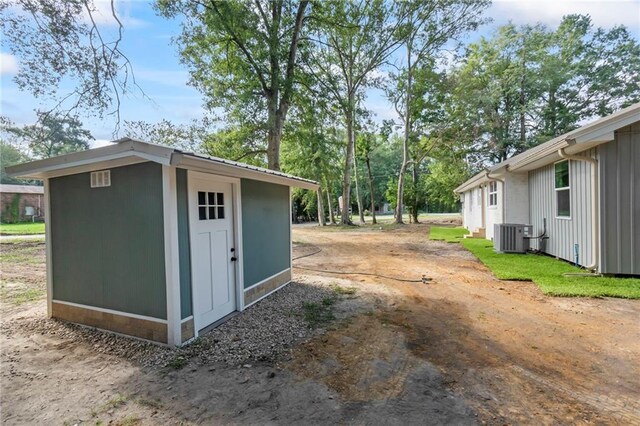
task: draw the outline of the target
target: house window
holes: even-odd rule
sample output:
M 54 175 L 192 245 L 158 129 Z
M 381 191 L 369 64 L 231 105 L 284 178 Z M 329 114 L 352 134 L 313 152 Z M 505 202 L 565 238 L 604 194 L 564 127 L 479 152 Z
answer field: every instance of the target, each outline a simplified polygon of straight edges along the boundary
M 555 181 L 556 203 L 556 217 L 570 217 L 570 189 L 569 166 L 569 161 L 565 160 L 557 163 L 555 163 Z
M 225 215 L 224 208 L 224 194 L 222 193 L 198 191 L 198 212 L 200 220 L 205 220 L 224 219 Z
M 495 181 L 491 181 L 493 182 L 489 182 L 489 201 L 488 199 L 489 206 L 497 206 L 497 201 L 498 197 L 497 190 L 497 182 Z

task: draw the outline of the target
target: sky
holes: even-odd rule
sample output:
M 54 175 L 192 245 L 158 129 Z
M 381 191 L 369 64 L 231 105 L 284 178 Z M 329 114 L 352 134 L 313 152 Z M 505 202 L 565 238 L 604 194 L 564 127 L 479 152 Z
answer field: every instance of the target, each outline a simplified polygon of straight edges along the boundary
M 161 18 L 155 14 L 151 2 L 139 0 L 118 0 L 117 5 L 118 15 L 123 21 L 125 29 L 122 47 L 132 63 L 137 80 L 149 100 L 139 93 L 130 93 L 122 100 L 121 115 L 123 120 L 157 122 L 164 118 L 177 124 L 186 123 L 204 114 L 202 98 L 199 92 L 187 84 L 189 76 L 187 69 L 180 63 L 177 46 L 171 42 L 180 32 L 179 21 Z M 490 34 L 499 26 L 511 21 L 515 24 L 533 24 L 540 22 L 552 28 L 558 25 L 563 15 L 574 13 L 590 14 L 595 27 L 611 28 L 616 25 L 626 25 L 634 37 L 640 41 L 640 0 L 496 0 L 484 14 L 493 21 L 466 37 L 468 42 Z M 35 109 L 46 109 L 49 104 L 20 91 L 12 79 L 21 67 L 19 59 L 11 55 L 6 45 L 0 45 L 0 115 L 7 116 L 18 125 L 31 124 L 35 121 Z M 85 128 L 91 131 L 96 140 L 92 146 L 104 145 L 114 138 L 115 120 L 109 116 L 101 120 L 80 116 Z M 380 90 L 370 90 L 367 94 L 366 106 L 376 114 L 377 120 L 396 118 L 395 112 Z M 114 33 L 116 28 L 109 16 L 109 2 L 97 0 L 99 23 L 106 33 Z

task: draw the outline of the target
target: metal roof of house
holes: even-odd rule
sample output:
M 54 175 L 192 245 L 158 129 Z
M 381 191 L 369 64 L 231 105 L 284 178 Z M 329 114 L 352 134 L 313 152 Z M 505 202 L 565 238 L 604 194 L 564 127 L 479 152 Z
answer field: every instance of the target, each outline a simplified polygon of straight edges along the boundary
M 127 138 L 123 138 L 115 141 L 112 145 L 35 161 L 14 166 L 7 167 L 7 173 L 11 176 L 40 179 L 79 173 L 95 169 L 97 165 L 105 169 L 115 167 L 147 161 L 151 161 L 166 165 L 234 177 L 251 179 L 307 189 L 316 190 L 319 186 L 317 182 L 280 172 L 220 158 L 194 153 L 182 151 L 174 148 Z
M 0 193 L 8 193 L 31 194 L 44 194 L 44 189 L 42 186 L 28 185 L 1 184 L 0 185 Z
M 561 160 L 558 150 L 563 149 L 569 154 L 577 154 L 604 143 L 613 141 L 615 137 L 614 132 L 619 129 L 640 121 L 640 103 L 636 103 L 615 113 L 601 118 L 572 131 L 568 132 L 492 166 L 474 176 L 456 188 L 454 193 L 461 193 L 502 176 L 507 172 L 527 172 Z

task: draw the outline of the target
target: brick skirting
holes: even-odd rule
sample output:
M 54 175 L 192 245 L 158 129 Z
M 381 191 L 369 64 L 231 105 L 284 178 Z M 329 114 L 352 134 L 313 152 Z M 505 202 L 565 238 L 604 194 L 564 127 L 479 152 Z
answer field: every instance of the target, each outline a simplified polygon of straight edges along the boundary
M 251 304 L 267 294 L 275 290 L 291 281 L 291 270 L 288 269 L 249 289 L 244 291 L 244 302 L 245 306 Z
M 184 343 L 194 337 L 194 322 L 193 318 L 192 318 L 188 320 L 184 320 L 181 324 L 181 342 Z
M 94 310 L 86 308 L 59 303 L 52 301 L 52 317 L 71 322 L 116 332 L 162 343 L 167 343 L 167 325 L 163 323 Z

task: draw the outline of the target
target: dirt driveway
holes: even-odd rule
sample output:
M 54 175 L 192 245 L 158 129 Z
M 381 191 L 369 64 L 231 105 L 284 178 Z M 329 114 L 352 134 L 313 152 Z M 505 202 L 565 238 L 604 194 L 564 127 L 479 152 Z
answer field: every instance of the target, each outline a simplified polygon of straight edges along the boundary
M 40 319 L 44 312 L 43 300 L 15 305 L 2 304 L 2 372 L 1 413 L 3 422 L 14 424 L 40 423 L 129 424 L 302 424 L 345 423 L 368 424 L 571 424 L 640 424 L 640 302 L 614 299 L 546 298 L 534 284 L 497 281 L 473 256 L 458 245 L 427 241 L 428 225 L 413 225 L 397 229 L 386 226 L 343 230 L 302 227 L 294 229 L 295 282 L 275 295 L 284 299 L 312 287 L 316 290 L 349 289 L 348 294 L 326 304 L 336 319 L 318 330 L 303 335 L 276 357 L 238 365 L 206 362 L 192 357 L 180 370 L 141 366 L 139 362 L 48 330 L 61 326 Z M 427 284 L 420 282 L 423 275 L 431 279 Z M 14 270 L 11 281 L 20 280 Z

